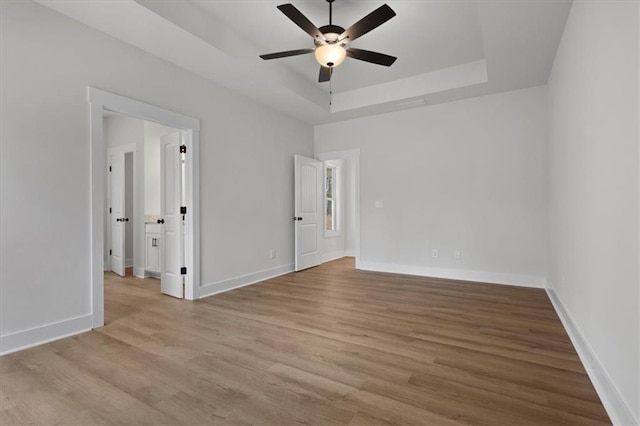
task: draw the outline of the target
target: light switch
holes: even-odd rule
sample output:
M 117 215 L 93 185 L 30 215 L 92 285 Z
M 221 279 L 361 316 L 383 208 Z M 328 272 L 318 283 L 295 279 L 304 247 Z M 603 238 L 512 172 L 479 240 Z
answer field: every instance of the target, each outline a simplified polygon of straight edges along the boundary
M 379 200 L 376 200 L 374 204 L 375 208 L 382 208 L 383 206 L 383 201 Z

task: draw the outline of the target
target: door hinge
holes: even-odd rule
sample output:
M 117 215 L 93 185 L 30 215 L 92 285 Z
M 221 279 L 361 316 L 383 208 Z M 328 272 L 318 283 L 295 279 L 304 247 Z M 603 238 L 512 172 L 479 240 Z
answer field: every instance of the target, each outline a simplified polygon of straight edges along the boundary
M 109 172 L 112 172 L 112 166 L 109 166 Z
M 185 153 L 186 155 L 187 149 L 186 145 L 180 145 L 180 151 L 178 152 L 183 153 Z
M 180 271 L 181 275 L 186 275 L 187 273 L 187 268 L 185 267 L 181 267 Z
M 112 209 L 110 206 L 109 211 L 110 215 L 112 213 Z
M 112 255 L 112 251 L 110 248 L 109 253 L 109 255 Z

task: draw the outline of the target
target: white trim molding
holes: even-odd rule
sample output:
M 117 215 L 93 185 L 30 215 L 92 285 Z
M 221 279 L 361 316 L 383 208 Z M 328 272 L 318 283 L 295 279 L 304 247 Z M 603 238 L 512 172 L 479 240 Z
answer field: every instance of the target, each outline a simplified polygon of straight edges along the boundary
M 546 288 L 546 277 L 516 274 L 479 271 L 418 266 L 366 261 L 361 261 L 357 268 L 362 270 L 380 272 L 420 276 L 465 281 L 474 281 L 486 283 L 536 288 Z
M 144 279 L 145 278 L 148 276 L 144 268 L 142 267 L 138 267 L 134 266 L 134 275 L 135 277 Z
M 274 278 L 283 275 L 294 272 L 294 264 L 292 263 L 263 270 L 253 273 L 222 280 L 217 282 L 205 285 L 200 288 L 200 299 L 242 287 L 258 283 L 268 279 Z
M 37 327 L 21 331 L 0 336 L 0 355 L 4 355 L 71 336 L 92 330 L 92 314 L 82 316 Z
M 570 338 L 583 365 L 613 424 L 623 426 L 630 426 L 640 424 L 640 419 L 636 419 L 631 410 L 619 393 L 615 385 L 586 338 L 569 313 L 562 302 L 553 289 L 547 288 L 547 293 L 562 323 Z
M 637 107 L 638 118 L 637 122 L 638 126 L 638 131 L 637 135 L 638 139 L 638 163 L 640 166 L 640 53 L 638 56 L 638 88 L 637 99 L 638 109 Z M 637 389 L 638 389 L 637 394 L 638 419 L 638 424 L 640 424 L 640 364 L 638 366 Z M 640 4 L 638 7 L 637 25 L 638 31 L 638 46 L 640 46 Z M 640 311 L 640 281 L 639 279 L 637 295 L 638 293 L 638 311 Z M 638 213 L 639 211 L 638 223 L 640 223 L 640 190 L 638 196 Z M 640 250 L 638 250 L 638 276 L 640 276 Z M 638 328 L 640 331 L 640 312 L 637 312 Z M 640 188 L 640 173 L 638 173 L 638 188 Z M 640 227 L 638 227 L 638 240 L 640 243 Z M 640 353 L 640 339 L 638 339 L 638 353 Z M 637 361 L 640 363 L 640 359 Z

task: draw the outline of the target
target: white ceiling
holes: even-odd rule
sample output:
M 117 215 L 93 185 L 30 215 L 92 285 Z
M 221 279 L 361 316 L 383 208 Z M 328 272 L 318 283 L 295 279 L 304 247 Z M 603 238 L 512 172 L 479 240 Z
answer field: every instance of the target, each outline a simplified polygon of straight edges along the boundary
M 57 1 L 39 0 L 42 4 L 193 72 L 313 124 L 328 122 L 396 110 L 409 100 L 424 99 L 431 104 L 545 84 L 549 73 L 571 4 L 571 0 L 481 0 L 385 0 L 398 16 L 353 42 L 352 46 L 397 56 L 398 60 L 389 68 L 349 58 L 334 71 L 331 84 L 333 99 L 330 107 L 329 83 L 317 83 L 319 67 L 312 54 L 268 61 L 261 60 L 257 55 L 278 51 L 314 47 L 311 38 L 275 7 L 288 0 L 204 0 L 182 1 L 127 0 Z M 383 4 L 384 0 L 336 0 L 333 7 L 333 23 L 346 28 Z M 290 0 L 294 5 L 317 26 L 328 25 L 328 4 L 321 0 Z

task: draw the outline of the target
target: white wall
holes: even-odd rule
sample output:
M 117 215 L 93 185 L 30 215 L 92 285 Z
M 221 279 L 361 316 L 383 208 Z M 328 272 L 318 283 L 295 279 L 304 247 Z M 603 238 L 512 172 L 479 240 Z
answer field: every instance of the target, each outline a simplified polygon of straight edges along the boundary
M 361 268 L 436 276 L 446 276 L 525 285 L 543 285 L 547 274 L 546 131 L 546 88 L 538 87 L 529 89 L 319 126 L 315 128 L 315 153 L 352 148 L 360 148 L 361 232 Z M 463 252 L 460 261 L 453 258 L 454 249 Z M 439 249 L 439 259 L 432 258 L 432 249 Z M 373 207 L 376 200 L 383 202 L 383 208 Z
M 356 248 L 356 242 L 357 234 L 356 229 L 357 225 L 356 208 L 356 171 L 355 158 L 344 158 L 344 171 L 343 175 L 344 179 L 344 199 L 345 249 L 345 255 L 350 256 L 355 256 Z
M 129 145 L 136 145 L 136 149 L 139 149 L 144 140 L 144 121 L 139 119 L 122 115 L 113 115 L 104 118 L 103 122 L 105 138 L 105 143 L 108 148 Z
M 165 135 L 178 131 L 179 130 L 152 122 L 144 121 L 144 143 L 145 151 L 144 162 L 145 166 L 144 179 L 144 215 L 160 215 L 161 207 L 160 197 L 161 187 L 161 175 L 160 171 L 161 161 L 160 156 L 161 152 L 160 143 L 160 138 Z
M 549 139 L 551 250 L 550 286 L 595 357 L 593 368 L 611 381 L 630 412 L 640 421 L 639 394 L 639 339 L 638 206 L 638 48 L 638 2 L 591 2 L 575 1 L 572 7 L 549 81 Z M 623 412 L 620 417 L 625 423 L 630 422 Z M 615 394 L 611 402 L 615 407 Z
M 1 140 L 0 275 L 0 352 L 72 332 L 91 323 L 89 173 L 90 164 L 87 89 L 89 85 L 201 119 L 201 282 L 219 289 L 249 279 L 261 270 L 261 276 L 290 270 L 293 259 L 293 164 L 293 154 L 312 155 L 313 132 L 310 126 L 247 99 L 32 2 L 1 2 L 0 43 L 0 83 L 3 91 L 0 100 Z M 278 257 L 269 258 L 269 248 L 277 248 Z

